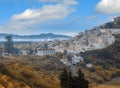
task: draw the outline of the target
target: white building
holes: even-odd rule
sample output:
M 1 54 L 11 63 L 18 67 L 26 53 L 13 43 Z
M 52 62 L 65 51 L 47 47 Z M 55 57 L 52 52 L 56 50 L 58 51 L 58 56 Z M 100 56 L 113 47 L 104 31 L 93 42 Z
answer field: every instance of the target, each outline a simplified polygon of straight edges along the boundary
M 71 59 L 72 64 L 76 64 L 80 62 L 80 61 L 83 62 L 84 62 L 82 57 L 78 56 L 80 57 L 77 56 L 72 57 L 72 61 Z
M 20 50 L 22 56 L 23 55 L 28 55 L 28 51 L 26 50 Z
M 63 65 L 71 66 L 70 65 L 72 64 L 67 60 L 69 59 L 62 59 L 60 60 Z
M 69 66 L 74 64 L 74 65 L 80 62 L 83 62 L 84 64 L 84 61 L 82 57 L 80 56 L 78 56 L 74 55 L 73 57 L 64 59 L 61 59 L 61 62 L 65 65 L 69 65 Z
M 89 63 L 85 65 L 87 66 L 85 67 L 91 68 L 93 66 L 91 65 L 93 64 Z
M 43 56 L 48 55 L 52 55 L 56 53 L 54 49 L 38 49 L 36 55 Z

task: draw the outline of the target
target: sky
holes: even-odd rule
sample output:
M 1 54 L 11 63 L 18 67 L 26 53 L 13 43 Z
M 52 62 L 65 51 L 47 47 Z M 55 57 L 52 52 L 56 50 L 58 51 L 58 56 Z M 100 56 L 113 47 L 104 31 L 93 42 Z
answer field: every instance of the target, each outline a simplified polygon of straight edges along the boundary
M 120 0 L 0 0 L 0 33 L 17 34 L 22 35 L 26 35 L 46 33 L 50 33 L 61 34 L 65 35 L 74 36 L 80 32 L 84 32 L 85 30 L 89 30 L 106 22 L 113 20 L 113 18 L 119 16 L 120 14 L 120 4 L 119 6 Z

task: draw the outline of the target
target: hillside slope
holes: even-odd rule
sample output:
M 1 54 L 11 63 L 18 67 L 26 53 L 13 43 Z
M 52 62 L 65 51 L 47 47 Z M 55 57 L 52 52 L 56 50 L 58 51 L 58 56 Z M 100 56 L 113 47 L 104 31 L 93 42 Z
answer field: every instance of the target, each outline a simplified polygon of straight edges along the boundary
M 118 28 L 116 29 L 120 28 L 120 17 L 116 17 L 115 19 L 114 17 L 114 21 L 111 21 L 104 24 L 100 26 L 99 27 L 99 28 L 103 28 L 107 29 L 111 28 L 109 29 L 113 28 L 114 29 Z
M 34 62 L 34 60 L 33 58 L 30 63 L 30 60 L 27 60 L 27 61 L 22 58 L 24 57 L 0 57 L 0 88 L 60 88 L 59 81 L 57 74 L 55 74 L 51 72 L 51 73 L 47 71 L 46 71 L 40 67 L 36 67 L 34 63 L 33 64 L 32 61 Z M 39 58 L 38 61 L 40 61 Z
M 112 81 L 102 85 L 100 85 L 94 88 L 120 88 L 120 77 L 117 78 L 114 78 Z
M 60 72 L 63 66 L 60 62 L 61 57 L 62 59 L 62 54 L 55 54 L 57 55 L 49 56 L 42 56 L 44 57 L 36 56 L 24 56 L 12 57 L 14 56 L 6 57 L 0 57 L 0 88 L 60 88 L 59 75 Z M 89 51 L 83 53 L 85 63 L 82 63 L 78 64 L 78 68 L 81 68 L 82 66 L 82 71 L 83 71 L 87 79 L 89 80 L 90 84 L 96 86 L 92 83 L 103 84 L 110 81 L 115 77 L 120 77 L 120 39 L 120 35 L 113 35 L 117 38 L 116 39 L 115 43 L 110 46 L 106 48 L 97 50 Z M 94 66 L 91 68 L 86 68 L 85 64 L 88 64 L 86 63 L 90 63 Z M 99 86 L 98 88 L 100 88 Z
M 108 47 L 103 49 L 101 49 L 90 51 L 86 51 L 84 54 L 84 59 L 85 63 L 90 63 L 92 64 L 92 68 L 87 68 L 90 73 L 88 74 L 88 72 L 84 74 L 87 74 L 86 76 L 90 79 L 92 83 L 94 82 L 98 84 L 103 84 L 103 83 L 111 81 L 114 77 L 120 77 L 120 35 L 113 35 L 117 38 L 116 39 L 115 43 Z M 120 88 L 120 85 L 119 86 Z

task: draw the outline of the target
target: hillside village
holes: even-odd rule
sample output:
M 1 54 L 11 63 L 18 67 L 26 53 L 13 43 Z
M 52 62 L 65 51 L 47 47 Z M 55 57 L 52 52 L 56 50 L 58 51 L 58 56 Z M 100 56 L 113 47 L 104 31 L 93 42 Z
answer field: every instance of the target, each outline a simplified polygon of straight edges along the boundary
M 119 43 L 120 42 L 116 43 L 116 39 L 118 42 L 120 38 L 120 37 L 118 38 L 114 35 L 120 34 L 120 28 L 108 27 L 111 25 L 108 25 L 109 23 L 107 23 L 99 27 L 96 27 L 91 30 L 87 30 L 84 32 L 80 32 L 79 34 L 72 38 L 67 40 L 44 41 L 34 42 L 14 42 L 14 40 L 12 36 L 5 36 L 5 42 L 0 43 L 1 47 L 0 48 L 1 61 L 9 63 L 9 59 L 13 62 L 10 65 L 14 64 L 20 68 L 24 65 L 34 66 L 30 68 L 27 68 L 31 71 L 35 70 L 35 72 L 34 76 L 38 70 L 39 76 L 38 74 L 38 78 L 41 74 L 40 71 L 41 69 L 46 71 L 51 72 L 51 79 L 53 76 L 54 71 L 55 73 L 56 71 L 57 75 L 64 66 L 70 68 L 72 76 L 77 76 L 77 69 L 82 67 L 83 69 L 81 70 L 85 71 L 86 77 L 88 77 L 88 79 L 94 83 L 100 83 L 111 80 L 113 75 L 114 76 L 119 76 L 119 54 L 118 49 L 119 51 Z M 120 20 L 120 17 L 116 18 L 115 18 L 113 22 L 111 22 L 111 24 L 115 24 L 115 25 L 119 24 Z M 12 74 L 13 67 L 10 69 L 10 73 L 7 66 L 8 73 L 4 73 L 7 74 Z M 24 76 L 24 70 L 22 70 L 23 72 L 19 73 L 19 71 L 17 71 L 21 78 L 21 74 Z M 2 68 L 0 70 L 2 71 L 4 70 L 4 64 L 3 66 L 0 64 Z M 58 86 L 59 85 L 59 81 L 56 81 L 57 85 Z M 27 71 L 26 71 L 28 76 L 29 76 L 29 72 Z M 32 80 L 31 83 L 26 83 L 31 86 Z M 23 80 L 26 82 L 27 78 Z M 117 44 L 117 45 L 112 46 L 113 44 Z M 105 66 L 105 64 L 106 63 L 109 65 Z M 15 67 L 14 67 L 15 70 L 17 68 Z M 44 75 L 42 79 L 43 81 Z M 57 80 L 58 80 L 57 76 L 56 75 Z M 103 57 L 101 56 L 104 55 Z M 118 64 L 114 64 L 117 63 L 118 63 Z M 39 86 L 41 85 L 40 83 Z
M 0 88 L 120 88 L 120 0 L 91 0 L 93 1 L 87 0 L 0 0 Z
M 65 65 L 69 65 L 76 64 L 81 61 L 81 62 L 85 63 L 84 62 L 82 55 L 83 52 L 93 50 L 105 48 L 110 45 L 114 43 L 115 41 L 115 37 L 112 35 L 117 34 L 119 34 L 120 33 L 120 29 L 118 28 L 110 28 L 105 25 L 108 25 L 109 27 L 108 23 L 105 24 L 99 27 L 95 27 L 94 29 L 90 30 L 86 30 L 85 32 L 81 32 L 76 36 L 75 37 L 68 40 L 64 40 L 60 41 L 61 40 L 50 41 L 32 42 L 24 44 L 14 44 L 12 38 L 13 37 L 8 36 L 6 37 L 11 37 L 6 40 L 5 44 L 1 45 L 1 50 L 0 50 L 1 55 L 5 56 L 12 55 L 18 56 L 23 55 L 36 55 L 41 56 L 52 55 L 58 53 L 63 53 L 63 58 L 61 58 L 61 62 Z M 119 23 L 120 19 L 120 17 L 116 17 L 113 22 L 110 23 L 116 24 L 115 25 Z M 90 63 L 89 63 L 85 65 L 89 67 L 93 65 Z M 69 55 L 72 57 L 67 57 Z
M 105 26 L 109 24 L 109 23 L 107 23 L 98 27 L 96 27 L 90 30 L 86 30 L 85 32 L 81 32 L 76 36 L 75 37 L 70 39 L 71 40 L 63 41 L 62 41 L 56 44 L 56 47 L 55 45 L 54 49 L 59 52 L 64 52 L 62 51 L 66 50 L 71 53 L 78 54 L 76 53 L 84 52 L 90 50 L 101 49 L 106 47 L 114 43 L 115 41 L 115 37 L 112 35 L 117 34 L 119 34 L 120 33 L 120 29 L 118 28 L 113 27 L 109 28 L 109 26 Z M 114 20 L 115 21 L 111 22 L 112 25 L 119 25 L 120 21 L 120 17 L 114 18 Z

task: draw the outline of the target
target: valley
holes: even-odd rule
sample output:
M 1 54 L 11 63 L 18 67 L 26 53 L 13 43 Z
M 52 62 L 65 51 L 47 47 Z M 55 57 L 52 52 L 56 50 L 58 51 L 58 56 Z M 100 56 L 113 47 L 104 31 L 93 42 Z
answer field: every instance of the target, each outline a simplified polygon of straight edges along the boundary
M 0 88 L 120 88 L 120 0 L 91 0 L 93 1 L 87 0 L 0 0 Z
M 113 79 L 116 77 L 120 77 L 120 46 L 120 38 L 119 29 L 101 29 L 97 28 L 97 29 L 90 30 L 78 35 L 73 38 L 66 40 L 45 41 L 37 42 L 16 42 L 12 41 L 12 37 L 10 36 L 6 36 L 6 41 L 1 43 L 1 47 L 0 66 L 0 87 L 3 88 L 16 88 L 14 87 L 21 88 L 61 88 L 60 83 L 60 79 L 59 77 L 61 73 L 63 68 L 67 68 L 71 73 L 74 76 L 78 75 L 76 74 L 79 68 L 81 68 L 82 72 L 84 73 L 85 77 L 89 82 L 89 87 L 92 88 L 109 88 L 107 87 L 115 88 L 119 87 L 119 79 Z M 7 45 L 5 47 L 4 43 Z M 15 52 L 15 53 L 12 51 L 16 50 Z M 17 54 L 16 52 L 17 50 L 18 52 Z

